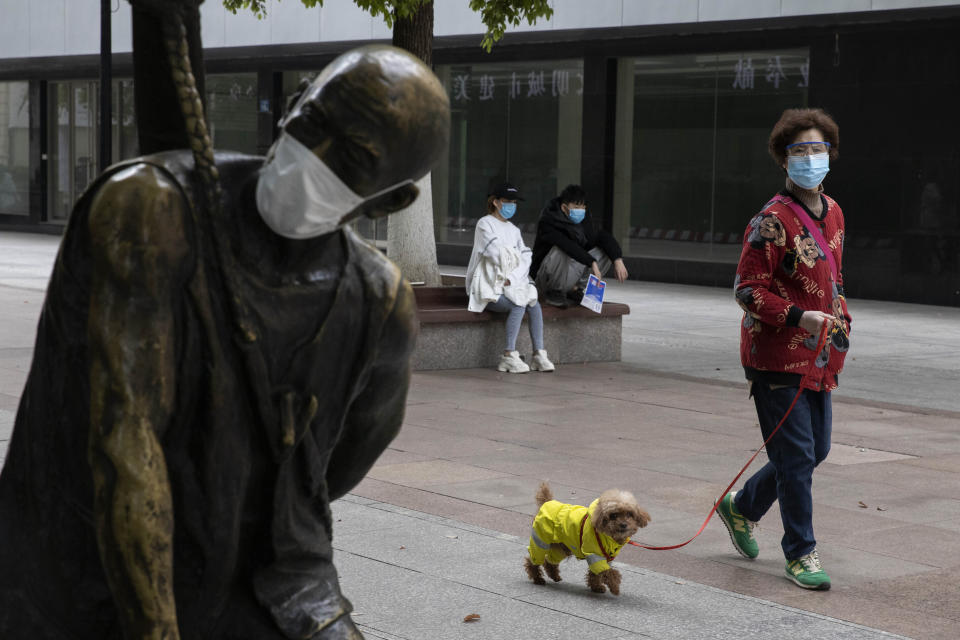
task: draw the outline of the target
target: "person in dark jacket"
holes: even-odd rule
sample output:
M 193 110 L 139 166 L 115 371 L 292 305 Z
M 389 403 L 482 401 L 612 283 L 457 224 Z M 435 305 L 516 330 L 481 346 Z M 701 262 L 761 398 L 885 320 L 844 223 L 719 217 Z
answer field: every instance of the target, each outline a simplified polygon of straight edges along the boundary
M 616 279 L 621 282 L 627 279 L 628 273 L 622 259 L 622 249 L 609 231 L 596 226 L 586 206 L 586 193 L 581 186 L 571 184 L 564 188 L 559 196 L 550 200 L 541 212 L 534 243 L 530 274 L 535 280 L 537 288 L 544 294 L 545 302 L 554 306 L 563 307 L 580 303 L 590 273 L 601 279 L 612 265 Z

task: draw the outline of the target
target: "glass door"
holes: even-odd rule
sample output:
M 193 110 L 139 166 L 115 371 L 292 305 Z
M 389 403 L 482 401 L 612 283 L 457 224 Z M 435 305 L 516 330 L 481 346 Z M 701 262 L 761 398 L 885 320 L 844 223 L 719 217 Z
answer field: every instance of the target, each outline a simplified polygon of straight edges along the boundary
M 30 119 L 29 82 L 0 82 L 0 215 L 15 215 L 25 217 L 29 215 L 30 193 Z
M 48 108 L 49 137 L 48 148 L 48 221 L 65 222 L 76 200 L 97 174 L 97 115 L 98 83 L 94 81 L 66 81 L 49 83 Z

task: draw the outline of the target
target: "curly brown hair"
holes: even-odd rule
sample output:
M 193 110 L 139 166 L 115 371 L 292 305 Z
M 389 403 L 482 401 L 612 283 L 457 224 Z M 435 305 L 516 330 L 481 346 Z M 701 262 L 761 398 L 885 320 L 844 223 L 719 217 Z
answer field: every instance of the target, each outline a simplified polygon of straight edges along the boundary
M 822 132 L 825 140 L 830 144 L 829 153 L 830 160 L 836 160 L 839 154 L 839 128 L 834 119 L 821 108 L 794 108 L 785 110 L 771 132 L 768 143 L 768 150 L 778 166 L 782 167 L 786 160 L 786 145 L 791 144 L 800 133 L 811 128 L 815 128 Z

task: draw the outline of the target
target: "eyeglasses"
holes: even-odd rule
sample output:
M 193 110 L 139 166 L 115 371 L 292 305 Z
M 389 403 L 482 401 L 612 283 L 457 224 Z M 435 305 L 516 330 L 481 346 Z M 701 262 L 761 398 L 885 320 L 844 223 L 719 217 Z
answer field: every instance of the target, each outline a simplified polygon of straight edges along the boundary
M 796 157 L 826 153 L 831 146 L 830 143 L 821 141 L 814 141 L 810 142 L 803 142 L 790 144 L 785 147 L 787 155 Z

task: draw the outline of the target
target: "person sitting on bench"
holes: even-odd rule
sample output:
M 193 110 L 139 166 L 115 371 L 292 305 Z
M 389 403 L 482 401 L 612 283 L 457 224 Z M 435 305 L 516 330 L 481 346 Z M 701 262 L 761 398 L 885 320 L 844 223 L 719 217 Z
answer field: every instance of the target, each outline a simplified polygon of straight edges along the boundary
M 507 182 L 491 190 L 487 198 L 487 213 L 476 225 L 473 248 L 467 270 L 465 282 L 469 299 L 468 310 L 476 312 L 489 311 L 507 314 L 506 327 L 506 345 L 497 367 L 499 372 L 526 373 L 532 369 L 547 372 L 555 369 L 544 348 L 542 310 L 538 300 L 537 288 L 530 282 L 529 273 L 531 250 L 525 245 L 520 230 L 508 220 L 515 214 L 518 200 L 522 200 L 517 188 Z M 524 314 L 528 314 L 531 340 L 534 351 L 529 365 L 521 359 L 516 344 Z
M 620 283 L 626 280 L 628 273 L 623 261 L 621 247 L 610 232 L 595 225 L 586 204 L 586 192 L 581 186 L 571 184 L 564 188 L 559 196 L 550 200 L 543 209 L 539 218 L 533 250 L 530 273 L 540 291 L 544 292 L 544 299 L 547 304 L 563 308 L 580 303 L 589 275 L 594 274 L 599 280 L 613 266 L 615 276 Z

